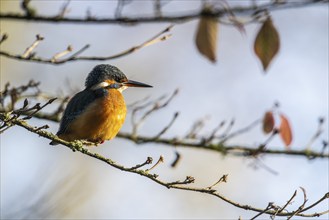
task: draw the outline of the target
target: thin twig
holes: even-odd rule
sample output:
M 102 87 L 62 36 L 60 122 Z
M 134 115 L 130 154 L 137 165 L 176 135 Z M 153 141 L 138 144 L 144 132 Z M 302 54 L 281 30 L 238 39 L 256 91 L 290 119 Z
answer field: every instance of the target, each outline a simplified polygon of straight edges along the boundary
M 76 52 L 71 55 L 71 56 L 67 58 L 69 60 L 76 57 L 82 53 L 90 47 L 90 45 L 88 44 L 86 45 Z
M 325 120 L 322 116 L 320 119 L 319 117 L 318 123 L 318 127 L 315 133 L 311 138 L 309 142 L 306 146 L 308 146 L 305 148 L 310 149 L 311 149 L 312 145 L 319 137 L 322 134 L 323 130 L 324 119 Z
M 48 129 L 49 127 L 49 125 L 44 125 L 39 127 L 38 127 L 34 130 L 37 131 L 44 129 Z
M 195 182 L 195 178 L 191 176 L 187 176 L 185 180 L 183 181 L 176 181 L 168 183 L 167 184 L 168 186 L 179 185 L 184 185 L 188 184 L 193 183 Z
M 279 213 L 285 210 L 286 207 L 291 204 L 292 200 L 296 197 L 297 193 L 297 190 L 295 190 L 294 193 L 284 206 L 278 211 Z
M 327 192 L 324 196 L 317 201 L 312 204 L 309 206 L 301 210 L 301 212 L 304 212 L 314 207 L 326 199 L 329 199 L 329 192 Z
M 33 50 L 37 47 L 42 40 L 44 40 L 44 37 L 43 37 L 38 34 L 36 35 L 36 39 L 32 44 L 32 45 L 27 48 L 21 57 L 26 59 L 27 58 L 31 58 L 31 54 Z
M 306 194 L 306 190 L 302 187 L 299 188 L 302 190 L 304 199 L 303 198 L 303 202 L 296 211 L 295 211 L 289 216 L 288 216 L 287 220 L 289 220 L 293 217 L 300 213 L 303 209 L 304 208 L 306 203 L 308 200 Z
M 144 105 L 134 109 L 132 113 L 132 122 L 133 126 L 132 129 L 132 133 L 135 137 L 137 134 L 138 129 L 140 126 L 146 119 L 148 117 L 154 112 L 164 108 L 169 104 L 178 93 L 178 89 L 176 89 L 173 93 L 165 102 L 161 103 L 156 102 L 154 103 L 151 102 L 150 105 L 153 104 L 153 107 L 144 113 L 142 117 L 136 122 L 136 120 L 135 115 L 137 111 L 142 109 L 148 106 L 148 103 Z M 160 97 L 159 100 L 163 98 L 161 97 Z
M 8 39 L 8 35 L 5 33 L 1 36 L 0 43 L 1 44 Z
M 218 181 L 211 185 L 212 186 L 207 187 L 208 189 L 212 189 L 212 188 L 222 182 L 226 182 L 225 183 L 227 182 L 228 174 L 226 174 L 222 176 Z
M 218 137 L 219 138 L 223 140 L 219 143 L 223 143 L 225 142 L 229 139 L 239 134 L 239 132 L 231 133 L 230 135 L 230 132 L 232 129 L 235 123 L 235 119 L 234 118 L 230 121 L 229 125 L 223 133 L 223 134 Z M 244 133 L 243 131 L 240 132 Z
M 54 62 L 60 58 L 66 55 L 71 52 L 72 52 L 73 49 L 71 45 L 69 45 L 66 50 L 63 51 L 55 54 L 52 58 L 52 59 Z
M 181 158 L 181 155 L 180 154 L 176 149 L 175 154 L 175 158 L 173 162 L 171 163 L 171 167 L 173 167 L 173 168 L 177 166 L 178 163 Z
M 63 5 L 61 8 L 61 9 L 58 15 L 57 14 L 58 19 L 60 19 L 64 17 L 65 15 L 65 14 L 69 13 L 70 10 L 68 9 L 69 3 L 70 5 L 71 0 L 67 0 Z
M 81 60 L 88 61 L 100 61 L 116 59 L 127 55 L 135 52 L 147 46 L 153 45 L 153 44 L 167 40 L 171 35 L 160 36 L 169 31 L 170 31 L 173 26 L 174 25 L 170 25 L 170 26 L 163 30 L 147 41 L 143 42 L 142 44 L 138 45 L 114 55 L 106 56 L 76 56 L 80 54 L 90 46 L 88 45 L 84 46 L 84 47 L 74 54 L 68 58 L 59 60 L 51 58 L 52 59 L 46 59 L 38 57 L 32 56 L 30 54 L 35 47 L 39 44 L 40 40 L 38 40 L 31 45 L 22 56 L 20 55 L 14 55 L 4 51 L 0 51 L 0 55 L 10 58 L 20 60 L 40 63 L 49 64 L 63 64 L 68 62 Z
M 208 138 L 205 139 L 205 143 L 209 143 L 213 141 L 212 140 L 216 137 L 216 133 L 223 127 L 224 127 L 225 123 L 225 121 L 221 121 L 223 122 L 220 122 L 218 126 L 214 128 L 211 134 Z
M 154 138 L 154 139 L 158 139 L 159 138 L 165 133 L 166 133 L 173 124 L 177 118 L 179 114 L 179 112 L 176 112 L 173 117 L 169 124 L 162 129 Z
M 198 120 L 194 122 L 194 123 L 189 131 L 185 136 L 184 138 L 187 139 L 196 139 L 196 138 L 198 134 L 202 129 L 205 125 L 206 118 L 202 118 Z M 200 141 L 204 143 L 206 142 L 204 141 Z
M 155 168 L 155 167 L 159 165 L 159 164 L 164 162 L 164 159 L 162 155 L 161 154 L 157 162 L 156 161 L 156 165 L 155 163 L 151 168 L 145 170 L 145 172 L 148 172 Z
M 34 110 L 35 108 L 35 111 L 29 114 L 25 117 L 22 119 L 24 120 L 32 118 L 32 116 L 36 114 L 38 112 L 44 108 L 48 105 L 55 101 L 57 98 L 53 98 L 53 99 L 48 100 L 44 105 L 40 106 L 40 103 L 38 103 L 36 104 Z
M 117 2 L 117 6 L 115 12 L 115 18 L 120 18 L 121 16 L 122 11 L 125 5 L 126 6 L 128 4 L 129 4 L 133 1 L 131 0 L 118 0 Z
M 219 142 L 221 143 L 225 143 L 227 140 L 232 138 L 236 136 L 246 132 L 247 131 L 251 130 L 253 128 L 262 121 L 262 119 L 258 119 L 254 121 L 250 124 L 245 127 L 238 130 L 229 134 L 228 133 L 228 132 L 223 133 L 227 135 L 222 135 L 218 138 L 222 138 L 223 139 Z M 230 124 L 231 126 L 228 128 L 232 128 L 234 121 L 233 119 Z
M 29 3 L 32 1 L 30 0 L 22 0 L 21 4 L 21 8 L 22 8 L 25 14 L 25 16 L 30 17 L 31 17 L 35 16 L 36 12 L 35 9 L 32 8 Z
M 144 163 L 136 165 L 130 168 L 127 169 L 131 170 L 135 170 L 149 164 L 152 164 L 153 160 L 153 158 L 151 157 L 147 157 L 146 161 Z
M 267 211 L 270 210 L 273 204 L 271 201 L 264 210 L 256 215 L 252 218 L 249 220 L 254 220 L 258 217 L 263 214 Z

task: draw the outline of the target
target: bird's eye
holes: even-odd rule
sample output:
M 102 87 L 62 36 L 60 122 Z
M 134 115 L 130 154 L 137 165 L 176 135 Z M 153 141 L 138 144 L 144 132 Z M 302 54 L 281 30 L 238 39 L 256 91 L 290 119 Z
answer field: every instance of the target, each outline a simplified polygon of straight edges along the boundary
M 117 89 L 119 89 L 122 85 L 118 83 L 112 83 L 114 84 L 110 84 L 110 88 Z

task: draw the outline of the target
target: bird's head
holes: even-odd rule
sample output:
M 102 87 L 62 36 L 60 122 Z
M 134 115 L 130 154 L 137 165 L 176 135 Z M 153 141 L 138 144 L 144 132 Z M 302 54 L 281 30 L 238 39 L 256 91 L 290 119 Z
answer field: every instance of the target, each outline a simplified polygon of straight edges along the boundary
M 85 84 L 86 88 L 89 89 L 94 90 L 103 88 L 108 89 L 116 89 L 121 92 L 125 89 L 129 87 L 152 87 L 152 86 L 139 82 L 131 80 L 128 80 L 126 76 L 116 67 L 111 65 L 104 64 L 100 64 L 100 65 L 95 66 L 86 79 Z

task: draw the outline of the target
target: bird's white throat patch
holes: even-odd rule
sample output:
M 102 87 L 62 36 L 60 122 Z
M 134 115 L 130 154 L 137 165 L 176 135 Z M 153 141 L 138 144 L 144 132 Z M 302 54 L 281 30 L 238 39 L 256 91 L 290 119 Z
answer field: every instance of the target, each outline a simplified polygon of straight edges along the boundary
M 121 94 L 125 89 L 129 88 L 126 86 L 121 86 L 121 87 L 117 89 Z

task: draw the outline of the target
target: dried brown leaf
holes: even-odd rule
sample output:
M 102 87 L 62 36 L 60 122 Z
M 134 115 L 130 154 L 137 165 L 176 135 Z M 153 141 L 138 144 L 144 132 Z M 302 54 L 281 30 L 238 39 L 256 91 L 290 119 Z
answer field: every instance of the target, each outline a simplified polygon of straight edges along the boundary
M 200 53 L 208 58 L 211 62 L 216 62 L 217 39 L 218 31 L 218 23 L 216 18 L 209 17 L 205 16 L 202 16 L 199 22 L 196 34 L 196 45 Z
M 282 114 L 280 114 L 281 122 L 279 132 L 280 130 L 280 136 L 283 141 L 288 149 L 289 144 L 291 144 L 292 140 L 292 132 L 290 124 L 287 118 L 287 117 Z
M 262 64 L 264 71 L 266 71 L 269 65 L 279 50 L 280 46 L 280 40 L 279 35 L 269 16 L 265 22 L 264 22 L 257 35 L 256 39 L 254 43 L 254 50 L 256 54 L 262 63 Z
M 274 114 L 270 111 L 269 111 L 265 113 L 263 120 L 263 129 L 264 133 L 268 134 L 269 133 L 273 131 L 275 123 L 273 115 Z

